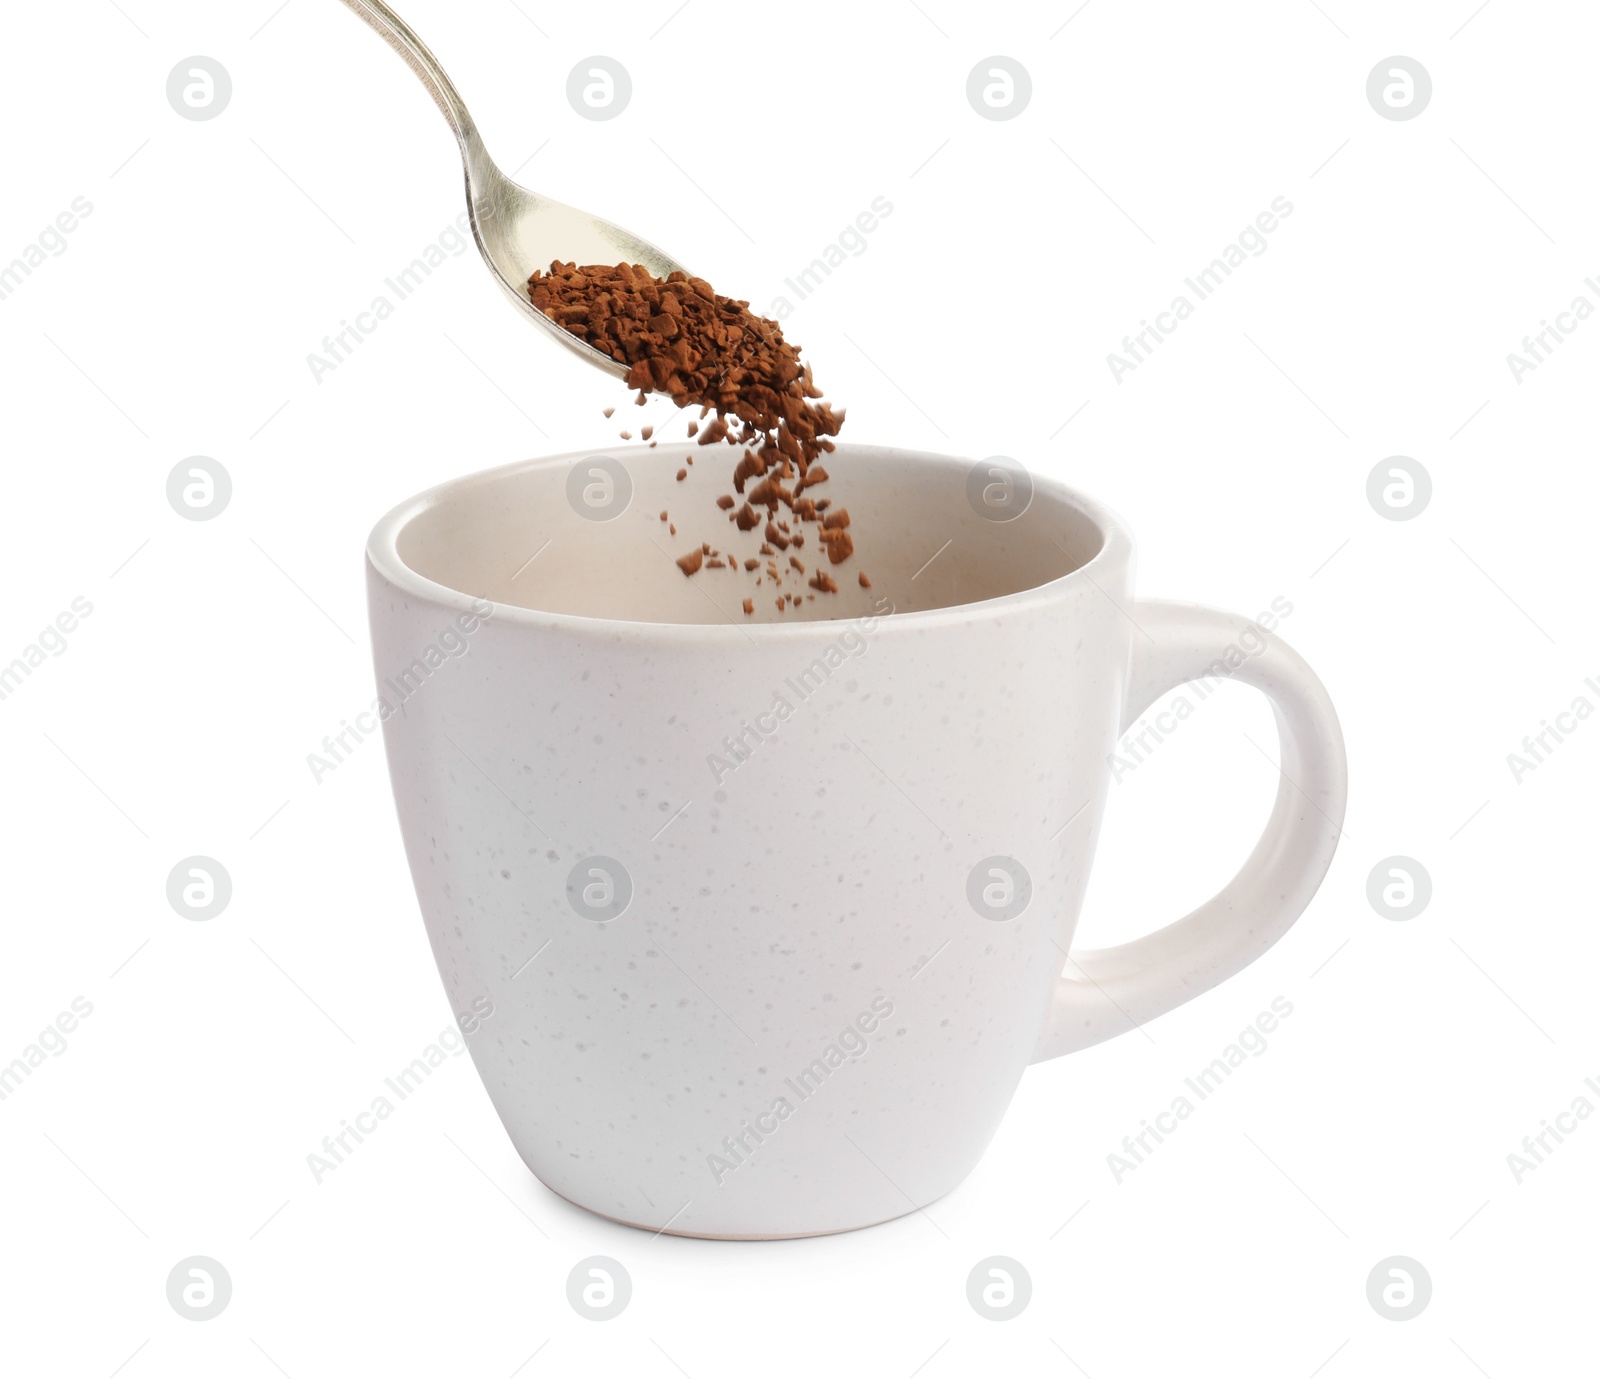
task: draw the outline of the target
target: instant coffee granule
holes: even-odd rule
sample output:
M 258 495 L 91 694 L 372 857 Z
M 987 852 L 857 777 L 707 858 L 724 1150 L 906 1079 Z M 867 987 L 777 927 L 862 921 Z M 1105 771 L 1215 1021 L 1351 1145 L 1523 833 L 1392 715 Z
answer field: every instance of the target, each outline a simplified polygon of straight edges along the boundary
M 847 511 L 810 492 L 830 478 L 817 458 L 832 449 L 845 415 L 824 402 L 798 347 L 786 341 L 778 323 L 751 313 L 748 302 L 717 295 L 706 281 L 677 271 L 660 280 L 636 264 L 578 266 L 558 261 L 529 277 L 531 302 L 555 323 L 629 368 L 625 380 L 642 406 L 648 393 L 665 393 L 680 408 L 699 406 L 699 418 L 690 420 L 686 433 L 702 446 L 724 441 L 744 448 L 732 475 L 733 493 L 720 496 L 717 504 L 741 533 L 761 529 L 763 556 L 805 546 L 808 524 L 829 564 L 841 564 L 855 552 Z M 687 577 L 706 569 L 741 568 L 740 558 L 703 546 L 676 560 Z M 821 592 L 837 592 L 835 580 L 817 569 L 808 585 Z M 784 573 L 769 563 L 765 577 L 781 586 Z M 790 555 L 791 568 L 803 577 L 805 565 Z M 799 601 L 785 596 L 777 600 L 780 610 Z M 654 428 L 642 427 L 641 437 L 650 442 Z M 747 559 L 742 566 L 748 573 L 760 564 Z M 861 588 L 871 587 L 864 574 L 857 575 Z M 743 611 L 753 613 L 753 600 L 746 599 Z

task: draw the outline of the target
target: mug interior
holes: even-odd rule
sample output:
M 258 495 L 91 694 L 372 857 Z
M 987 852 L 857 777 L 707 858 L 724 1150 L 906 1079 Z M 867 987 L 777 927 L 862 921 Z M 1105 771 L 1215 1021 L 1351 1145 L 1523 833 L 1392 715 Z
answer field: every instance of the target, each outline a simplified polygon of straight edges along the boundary
M 1006 597 L 1048 584 L 1087 565 L 1108 546 L 1108 520 L 1067 489 L 1035 476 L 1026 509 L 1005 521 L 1005 475 L 973 471 L 984 462 L 845 443 L 824 459 L 831 479 L 807 492 L 849 512 L 855 554 L 834 566 L 810 535 L 804 546 L 775 556 L 784 580 L 775 585 L 761 556 L 762 527 L 742 533 L 715 499 L 733 491 L 730 477 L 737 457 L 732 447 L 662 443 L 530 460 L 450 482 L 393 511 L 375 530 L 370 548 L 380 569 L 390 548 L 406 568 L 435 585 L 505 606 L 587 618 L 663 624 L 781 624 L 933 610 Z M 704 542 L 738 563 L 686 577 L 674 562 Z M 806 583 L 819 567 L 840 585 L 837 593 L 818 592 Z M 800 604 L 781 612 L 775 604 L 780 592 L 800 595 Z M 1001 483 L 999 508 L 981 496 L 990 483 Z M 745 571 L 745 558 L 760 558 L 759 570 Z M 803 575 L 790 566 L 791 554 L 806 567 Z

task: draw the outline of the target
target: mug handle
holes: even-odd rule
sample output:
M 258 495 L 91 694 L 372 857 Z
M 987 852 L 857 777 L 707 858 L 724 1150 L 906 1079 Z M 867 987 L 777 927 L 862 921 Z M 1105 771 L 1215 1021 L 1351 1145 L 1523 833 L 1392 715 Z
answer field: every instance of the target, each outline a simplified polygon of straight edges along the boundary
M 1337 716 L 1326 690 L 1304 660 L 1286 644 L 1244 617 L 1194 605 L 1141 600 L 1133 605 L 1134 637 L 1123 732 L 1163 695 L 1187 682 L 1224 676 L 1257 687 L 1272 701 L 1280 743 L 1280 784 L 1269 821 L 1255 849 L 1232 880 L 1210 900 L 1180 920 L 1143 937 L 1110 948 L 1072 951 L 1069 955 L 1032 1062 L 1072 1052 L 1135 1028 L 1204 992 L 1246 967 L 1281 937 L 1304 910 L 1329 867 L 1341 830 L 1347 795 L 1347 762 Z

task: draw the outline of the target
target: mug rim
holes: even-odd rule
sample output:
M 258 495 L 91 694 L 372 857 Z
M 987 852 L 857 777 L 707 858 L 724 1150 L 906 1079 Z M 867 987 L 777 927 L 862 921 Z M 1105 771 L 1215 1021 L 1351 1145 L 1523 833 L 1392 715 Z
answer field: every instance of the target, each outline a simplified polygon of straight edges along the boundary
M 790 641 L 810 635 L 826 641 L 839 635 L 839 626 L 870 618 L 881 629 L 939 626 L 1026 609 L 1058 599 L 1078 585 L 1095 582 L 1095 573 L 1131 560 L 1134 542 L 1126 524 L 1111 508 L 1052 477 L 1027 469 L 1037 497 L 1042 493 L 1074 509 L 1093 524 L 1101 537 L 1099 550 L 1086 562 L 1052 580 L 996 597 L 921 610 L 788 622 L 672 623 L 555 612 L 479 597 L 437 582 L 408 565 L 398 552 L 398 538 L 409 523 L 461 487 L 532 469 L 569 463 L 596 453 L 590 448 L 528 458 L 450 478 L 394 505 L 372 528 L 364 550 L 369 568 L 391 586 L 412 598 L 485 617 L 487 621 L 542 629 L 655 638 L 666 641 L 781 638 Z M 836 451 L 897 458 L 968 471 L 977 459 L 914 449 L 844 441 Z M 607 447 L 607 453 L 649 455 L 649 446 Z M 494 610 L 487 616 L 479 611 L 486 602 Z

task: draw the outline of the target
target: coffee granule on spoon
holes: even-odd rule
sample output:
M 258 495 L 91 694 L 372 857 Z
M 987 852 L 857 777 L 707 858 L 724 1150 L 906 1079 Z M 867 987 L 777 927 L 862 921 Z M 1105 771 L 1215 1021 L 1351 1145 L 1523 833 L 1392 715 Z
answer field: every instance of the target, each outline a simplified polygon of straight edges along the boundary
M 557 261 L 530 276 L 528 287 L 531 303 L 556 324 L 629 368 L 624 382 L 639 390 L 636 400 L 642 406 L 648 392 L 664 393 L 680 408 L 699 406 L 701 415 L 686 428 L 700 446 L 724 441 L 746 448 L 733 473 L 734 495 L 722 495 L 717 503 L 742 533 L 763 527 L 767 543 L 780 549 L 805 546 L 804 523 L 818 525 L 819 543 L 833 565 L 844 562 L 855 550 L 843 509 L 824 517 L 829 502 L 806 493 L 829 479 L 817 457 L 832 450 L 845 415 L 825 402 L 796 346 L 786 341 L 778 323 L 751 313 L 748 302 L 717 295 L 706 281 L 677 271 L 660 280 L 639 265 L 578 265 Z M 706 566 L 707 549 L 677 561 L 688 577 Z M 820 572 L 812 587 L 833 593 L 838 586 Z M 730 553 L 726 563 L 737 570 L 740 562 Z M 779 519 L 781 507 L 793 521 Z

